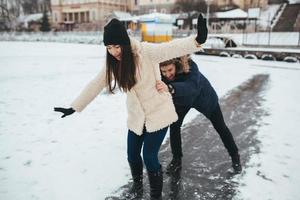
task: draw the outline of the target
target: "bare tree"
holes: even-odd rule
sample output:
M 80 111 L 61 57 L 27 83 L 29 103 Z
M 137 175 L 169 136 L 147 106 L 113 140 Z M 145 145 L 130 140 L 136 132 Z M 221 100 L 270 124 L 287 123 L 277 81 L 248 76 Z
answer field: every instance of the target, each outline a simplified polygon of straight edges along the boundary
M 8 30 L 12 28 L 17 25 L 17 20 L 20 15 L 25 15 L 37 13 L 40 13 L 46 10 L 47 12 L 52 10 L 51 9 L 51 4 L 50 0 L 0 0 L 0 31 L 3 30 Z
M 46 10 L 51 12 L 52 11 L 51 8 L 51 0 L 43 0 L 44 4 L 44 6 Z
M 26 14 L 41 13 L 45 11 L 43 10 L 51 11 L 51 0 L 20 0 L 18 1 L 22 1 L 22 7 L 26 16 Z
M 38 0 L 22 0 L 22 7 L 25 15 L 30 14 L 37 13 L 39 9 L 38 2 Z
M 195 11 L 203 12 L 205 11 L 207 7 L 206 2 L 205 0 L 177 0 L 174 7 L 176 11 L 188 12 Z
M 10 15 L 15 18 L 21 15 L 19 14 L 22 14 L 22 0 L 11 0 L 10 2 L 9 9 Z
M 0 0 L 0 31 L 9 30 L 11 23 L 11 21 L 9 11 L 7 0 Z
M 207 9 L 207 1 L 205 0 L 177 0 L 174 6 L 173 12 L 190 12 L 195 11 L 199 12 L 206 13 Z M 215 11 L 217 10 L 217 6 L 213 4 L 210 4 L 210 9 L 211 11 Z

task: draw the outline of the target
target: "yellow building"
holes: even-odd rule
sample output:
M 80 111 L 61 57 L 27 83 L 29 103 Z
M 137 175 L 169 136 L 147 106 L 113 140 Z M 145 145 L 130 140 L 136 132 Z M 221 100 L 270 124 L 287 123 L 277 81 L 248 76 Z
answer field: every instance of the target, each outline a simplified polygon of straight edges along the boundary
M 75 27 L 80 30 L 101 30 L 106 22 L 106 18 L 114 11 L 130 12 L 138 9 L 138 0 L 51 0 L 52 16 L 52 20 L 53 26 L 59 28 L 63 28 L 71 30 Z
M 142 41 L 152 42 L 157 43 L 164 42 L 172 40 L 172 26 L 173 21 L 171 15 L 159 13 L 150 13 L 152 14 L 148 14 L 140 16 L 139 20 L 141 24 L 141 27 Z

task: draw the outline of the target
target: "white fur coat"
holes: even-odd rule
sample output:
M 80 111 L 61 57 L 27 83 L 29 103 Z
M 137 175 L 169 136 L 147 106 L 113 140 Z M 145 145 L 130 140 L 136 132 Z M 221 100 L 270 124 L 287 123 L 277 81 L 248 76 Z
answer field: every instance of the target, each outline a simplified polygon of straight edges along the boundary
M 191 36 L 186 38 L 172 40 L 172 41 L 164 43 L 156 44 L 144 42 L 140 42 L 130 37 L 133 53 L 137 61 L 137 65 L 138 69 L 136 74 L 137 82 L 135 86 L 127 93 L 127 104 L 128 118 L 127 123 L 129 129 L 138 135 L 142 135 L 144 126 L 148 132 L 154 132 L 168 126 L 169 125 L 177 120 L 177 115 L 173 104 L 171 95 L 167 92 L 159 93 L 156 89 L 156 81 L 161 79 L 159 63 L 170 59 L 201 50 L 201 47 L 195 42 L 195 36 Z M 71 105 L 77 112 L 81 112 L 102 90 L 106 85 L 105 76 L 106 67 L 104 67 L 98 74 L 85 88 L 81 93 L 74 101 Z

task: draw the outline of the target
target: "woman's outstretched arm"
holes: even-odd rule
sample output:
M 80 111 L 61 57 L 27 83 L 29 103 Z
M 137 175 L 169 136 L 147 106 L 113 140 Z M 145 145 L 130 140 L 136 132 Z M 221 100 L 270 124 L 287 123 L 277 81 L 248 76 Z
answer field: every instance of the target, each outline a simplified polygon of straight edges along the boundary
M 143 48 L 146 54 L 150 57 L 153 62 L 158 63 L 177 57 L 183 56 L 184 55 L 189 54 L 202 50 L 201 44 L 203 44 L 206 40 L 207 36 L 207 32 L 206 21 L 202 16 L 201 13 L 198 18 L 197 31 L 197 35 L 190 36 L 185 38 L 177 39 L 175 39 L 171 41 L 158 44 L 152 43 L 143 43 Z
M 101 71 L 97 74 L 95 78 L 88 83 L 86 87 L 82 90 L 79 96 L 72 102 L 71 107 L 77 112 L 81 112 L 97 95 L 102 91 L 106 84 L 106 67 L 103 67 Z

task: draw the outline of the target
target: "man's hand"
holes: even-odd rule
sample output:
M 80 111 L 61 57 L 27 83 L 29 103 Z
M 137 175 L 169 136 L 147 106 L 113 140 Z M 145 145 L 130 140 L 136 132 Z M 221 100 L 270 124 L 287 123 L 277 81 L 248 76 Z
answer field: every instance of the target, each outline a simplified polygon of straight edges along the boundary
M 169 92 L 168 86 L 162 81 L 157 81 L 156 84 L 156 88 L 158 91 L 159 92 Z

